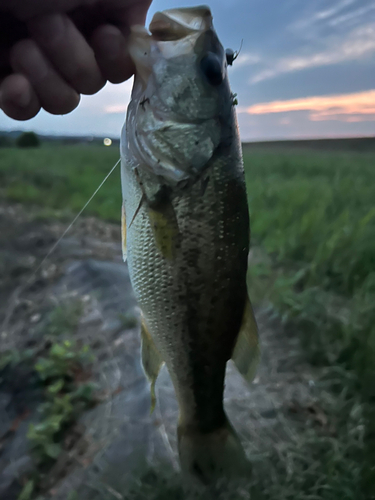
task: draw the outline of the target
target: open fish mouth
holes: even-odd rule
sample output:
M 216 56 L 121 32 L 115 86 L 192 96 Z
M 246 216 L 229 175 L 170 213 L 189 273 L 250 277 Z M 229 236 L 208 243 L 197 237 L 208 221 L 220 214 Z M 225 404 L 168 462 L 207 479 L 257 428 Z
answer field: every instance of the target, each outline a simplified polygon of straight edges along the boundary
M 209 33 L 208 37 L 212 38 L 216 37 L 213 27 L 211 10 L 206 6 L 198 6 L 200 7 L 172 9 L 161 12 L 156 12 L 149 26 L 148 31 L 145 27 L 138 25 L 132 27 L 129 42 L 129 53 L 136 67 L 136 72 L 146 83 L 150 73 L 156 55 L 155 52 L 167 59 L 177 57 L 192 52 L 200 36 L 204 33 Z
M 212 28 L 212 16 L 209 7 L 205 6 L 199 6 L 192 8 L 171 9 L 163 12 L 157 12 L 154 16 L 150 24 L 149 29 L 154 38 L 161 41 L 167 41 L 178 40 L 185 37 L 194 32 L 201 32 L 206 30 Z

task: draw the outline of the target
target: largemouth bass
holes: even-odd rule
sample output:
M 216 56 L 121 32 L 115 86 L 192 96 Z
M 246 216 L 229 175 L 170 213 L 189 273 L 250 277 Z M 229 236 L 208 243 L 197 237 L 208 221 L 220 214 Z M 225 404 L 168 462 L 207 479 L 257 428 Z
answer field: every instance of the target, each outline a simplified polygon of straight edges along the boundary
M 133 27 L 129 42 L 130 54 L 136 66 L 136 75 L 122 138 L 123 247 L 127 257 L 131 280 L 142 314 L 142 360 L 145 371 L 151 383 L 152 405 L 155 404 L 154 386 L 160 368 L 165 362 L 174 385 L 179 407 L 178 443 L 181 469 L 207 485 L 222 477 L 231 477 L 248 470 L 244 452 L 239 440 L 228 421 L 223 406 L 224 379 L 227 362 L 231 357 L 246 380 L 252 379 L 258 357 L 257 329 L 247 292 L 246 279 L 249 244 L 249 218 L 241 148 L 233 96 L 228 82 L 226 54 L 213 28 L 209 7 L 201 7 L 169 10 L 155 14 L 148 31 L 140 26 Z

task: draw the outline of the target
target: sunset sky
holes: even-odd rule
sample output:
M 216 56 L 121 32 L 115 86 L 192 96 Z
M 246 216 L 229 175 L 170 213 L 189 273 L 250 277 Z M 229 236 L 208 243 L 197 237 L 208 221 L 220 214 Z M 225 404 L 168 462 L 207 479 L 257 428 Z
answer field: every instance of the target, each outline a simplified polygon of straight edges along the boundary
M 230 70 L 230 78 L 233 91 L 238 94 L 238 114 L 242 139 L 249 140 L 375 135 L 375 0 L 214 0 L 208 3 L 213 11 L 215 27 L 224 46 L 237 50 L 243 41 L 241 53 Z M 131 88 L 131 80 L 121 85 L 108 85 L 97 95 L 83 97 L 79 108 L 68 116 L 52 116 L 42 112 L 35 118 L 27 122 L 17 122 L 8 118 L 0 111 L 0 129 L 31 129 L 42 133 L 100 135 L 119 136 Z M 187 0 L 155 0 L 149 13 L 148 22 L 155 11 L 174 7 L 195 5 L 200 2 Z

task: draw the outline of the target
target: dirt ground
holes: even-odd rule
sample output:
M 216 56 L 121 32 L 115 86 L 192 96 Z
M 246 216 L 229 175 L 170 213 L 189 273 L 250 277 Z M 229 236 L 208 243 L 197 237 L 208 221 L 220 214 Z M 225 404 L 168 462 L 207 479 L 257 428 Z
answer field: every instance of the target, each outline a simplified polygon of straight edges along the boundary
M 44 494 L 49 497 L 66 499 L 72 490 L 78 492 L 78 498 L 95 498 L 103 492 L 112 492 L 112 498 L 121 498 L 134 472 L 145 460 L 151 464 L 163 463 L 173 471 L 178 471 L 176 447 L 176 428 L 177 406 L 168 373 L 163 369 L 157 384 L 158 403 L 154 414 L 150 415 L 149 389 L 139 362 L 139 344 L 138 311 L 132 292 L 126 266 L 122 263 L 119 226 L 88 218 L 81 218 L 48 259 L 40 265 L 49 250 L 66 228 L 67 222 L 42 220 L 37 212 L 17 205 L 0 205 L 0 356 L 11 349 L 25 350 L 32 348 L 35 356 L 46 348 L 42 333 L 49 310 L 71 297 L 82 300 L 83 310 L 75 336 L 92 346 L 96 357 L 92 377 L 100 386 L 100 400 L 96 407 L 82 415 L 71 433 L 74 445 L 60 457 L 44 482 Z M 305 360 L 297 339 L 285 331 L 264 305 L 255 310 L 261 337 L 262 359 L 257 376 L 250 388 L 229 362 L 225 392 L 225 404 L 229 417 L 239 434 L 250 459 L 255 463 L 264 459 L 271 449 L 281 450 L 298 440 L 299 432 L 307 426 L 327 427 L 331 425 L 319 407 L 315 384 L 317 374 Z M 9 500 L 16 500 L 33 466 L 26 436 L 28 425 L 37 419 L 37 409 L 43 397 L 39 389 L 29 387 L 30 372 L 21 368 L 14 372 L 0 372 L 0 497 Z

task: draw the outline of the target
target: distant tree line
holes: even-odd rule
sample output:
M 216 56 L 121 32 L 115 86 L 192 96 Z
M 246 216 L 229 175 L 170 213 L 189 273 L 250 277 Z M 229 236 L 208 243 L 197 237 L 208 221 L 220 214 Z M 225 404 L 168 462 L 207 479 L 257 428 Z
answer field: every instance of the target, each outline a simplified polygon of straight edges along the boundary
M 13 146 L 13 142 L 11 140 L 8 136 L 0 136 L 0 148 L 9 147 Z
M 16 146 L 20 148 L 30 148 L 39 147 L 41 144 L 39 137 L 33 132 L 24 132 L 17 138 L 16 142 Z
M 19 148 L 33 148 L 38 147 L 42 144 L 37 134 L 33 132 L 24 132 L 17 137 L 15 141 L 14 141 L 9 137 L 5 135 L 0 135 L 0 148 L 17 146 Z

